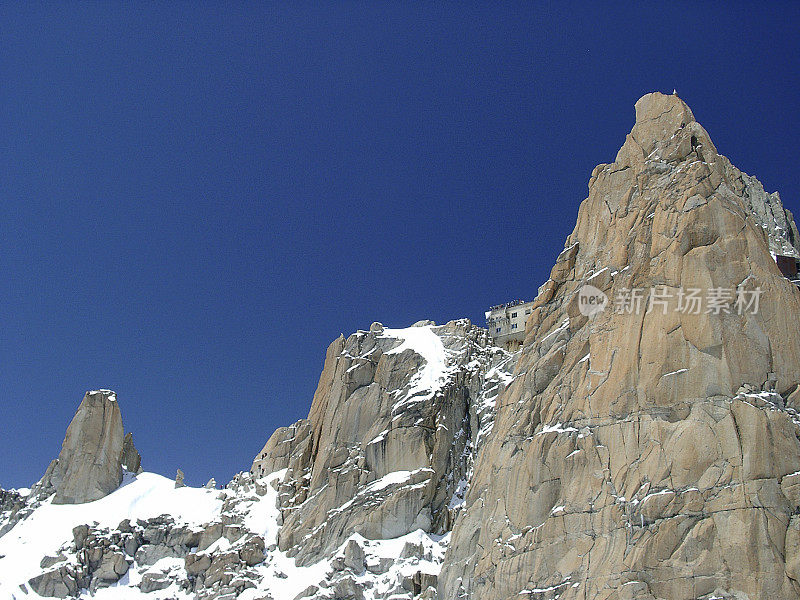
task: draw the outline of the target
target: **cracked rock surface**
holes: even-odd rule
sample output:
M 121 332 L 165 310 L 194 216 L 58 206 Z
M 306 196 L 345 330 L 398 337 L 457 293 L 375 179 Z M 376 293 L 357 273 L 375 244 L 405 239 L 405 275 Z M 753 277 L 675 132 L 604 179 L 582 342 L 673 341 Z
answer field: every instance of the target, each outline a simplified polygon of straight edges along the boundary
M 650 93 L 636 103 L 636 123 L 613 163 L 595 167 L 574 230 L 534 305 L 514 382 L 498 400 L 493 434 L 478 455 L 464 511 L 458 516 L 438 586 L 442 599 L 571 598 L 593 599 L 798 598 L 797 478 L 800 465 L 797 412 L 800 375 L 800 290 L 782 277 L 770 252 L 796 253 L 798 236 L 791 215 L 754 180 L 721 156 L 686 104 L 677 97 Z M 759 312 L 739 314 L 731 301 L 720 314 L 680 312 L 676 297 L 681 288 L 763 289 Z M 585 317 L 579 309 L 578 291 L 587 282 L 606 293 L 611 302 L 627 289 L 645 289 L 644 310 L 627 313 L 610 309 Z M 646 311 L 653 287 L 673 293 L 668 305 Z

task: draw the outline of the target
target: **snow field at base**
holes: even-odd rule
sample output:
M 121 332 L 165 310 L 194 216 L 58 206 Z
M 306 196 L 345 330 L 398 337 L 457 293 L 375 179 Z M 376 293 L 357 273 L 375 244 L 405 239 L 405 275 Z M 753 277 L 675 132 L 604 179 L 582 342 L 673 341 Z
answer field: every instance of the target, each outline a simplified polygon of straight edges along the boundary
M 19 586 L 44 571 L 39 565 L 42 557 L 56 555 L 61 548 L 72 543 L 72 529 L 78 525 L 96 523 L 99 527 L 113 529 L 124 519 L 145 519 L 167 514 L 174 518 L 176 525 L 200 526 L 220 519 L 222 506 L 219 495 L 236 496 L 236 491 L 185 487 L 175 489 L 173 480 L 151 473 L 143 473 L 137 476 L 127 474 L 122 487 L 103 499 L 80 505 L 52 505 L 50 498 L 0 540 L 0 590 L 0 600 L 21 600 L 41 597 L 32 591 L 23 592 Z M 438 576 L 450 536 L 434 536 L 418 530 L 394 539 L 368 540 L 356 533 L 349 537 L 330 558 L 306 567 L 297 567 L 294 559 L 276 548 L 267 551 L 264 563 L 251 568 L 261 579 L 254 581 L 256 587 L 246 590 L 237 597 L 241 600 L 256 600 L 268 593 L 277 600 L 290 600 L 309 586 L 326 580 L 332 571 L 331 560 L 342 556 L 349 540 L 356 540 L 364 550 L 367 568 L 360 573 L 347 573 L 357 583 L 366 585 L 365 600 L 383 597 L 398 586 L 406 576 L 411 577 L 418 571 Z M 98 589 L 93 596 L 86 589 L 81 592 L 81 600 L 163 600 L 169 598 L 193 598 L 194 594 L 180 589 L 178 582 L 187 578 L 182 558 L 165 558 L 150 566 L 133 565 L 121 580 L 109 587 Z M 276 544 L 280 518 L 275 485 L 284 478 L 286 470 L 281 470 L 259 480 L 266 484 L 267 492 L 262 498 L 242 500 L 236 510 L 245 513 L 243 524 L 247 529 L 263 537 L 267 548 Z M 144 593 L 137 587 L 146 573 L 165 573 L 176 581 L 165 589 Z M 411 472 L 390 473 L 375 484 L 377 488 L 408 480 Z M 400 558 L 407 543 L 422 548 L 422 557 Z M 372 573 L 368 567 L 380 565 L 381 559 L 389 559 L 395 563 L 384 573 Z M 222 538 L 204 552 L 224 551 L 231 544 Z
M 218 518 L 222 504 L 217 498 L 219 491 L 186 487 L 175 489 L 173 480 L 151 473 L 142 473 L 136 477 L 126 472 L 121 488 L 97 501 L 74 505 L 53 505 L 51 497 L 0 539 L 0 596 L 0 600 L 25 597 L 18 586 L 44 571 L 39 565 L 43 556 L 55 556 L 61 547 L 73 541 L 72 529 L 78 525 L 97 523 L 99 527 L 115 529 L 122 520 L 146 519 L 168 514 L 177 521 L 192 525 L 199 525 Z M 34 592 L 29 592 L 28 597 L 38 597 Z

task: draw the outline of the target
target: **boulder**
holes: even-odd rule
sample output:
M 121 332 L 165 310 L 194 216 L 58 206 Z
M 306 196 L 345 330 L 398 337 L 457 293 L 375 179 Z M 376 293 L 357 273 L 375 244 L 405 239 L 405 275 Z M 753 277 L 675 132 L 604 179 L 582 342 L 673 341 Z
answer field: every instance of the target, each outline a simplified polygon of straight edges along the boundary
M 126 535 L 122 540 L 121 545 L 127 555 L 134 556 L 140 547 L 142 543 L 140 535 L 136 533 L 132 533 Z
M 400 558 L 409 558 L 413 557 L 422 558 L 425 551 L 424 547 L 422 543 L 405 542 L 402 549 L 400 554 Z
M 130 520 L 126 518 L 121 521 L 117 526 L 117 530 L 123 533 L 132 533 L 134 530 Z
M 233 543 L 240 539 L 244 536 L 246 532 L 246 528 L 242 525 L 238 523 L 233 523 L 229 524 L 223 524 L 223 536 L 229 541 Z M 223 516 L 223 521 L 225 520 Z
M 93 583 L 97 587 L 104 587 L 119 580 L 129 570 L 129 563 L 126 561 L 125 556 L 122 552 L 106 552 L 103 556 L 96 570 L 92 573 Z
M 198 545 L 198 550 L 202 551 L 209 547 L 222 537 L 224 528 L 223 523 L 216 522 L 207 526 L 201 533 Z
M 315 585 L 310 585 L 298 594 L 295 596 L 294 600 L 300 600 L 306 598 L 310 598 L 314 596 L 319 590 L 319 586 Z
M 183 546 L 189 548 L 198 546 L 202 535 L 202 531 L 193 529 L 186 526 L 180 526 L 171 528 L 166 537 L 166 544 L 170 546 Z
M 64 598 L 77 595 L 78 587 L 74 574 L 65 566 L 47 571 L 29 580 L 28 584 L 38 595 L 46 597 Z
M 382 574 L 388 572 L 395 563 L 394 559 L 386 557 L 372 559 L 367 561 L 366 566 L 367 570 L 374 574 Z
M 174 558 L 184 558 L 188 552 L 187 548 L 180 546 L 173 547 L 163 544 L 146 544 L 139 547 L 135 554 L 136 563 L 140 565 L 152 565 L 162 559 L 167 557 Z
M 81 550 L 84 546 L 86 540 L 89 534 L 90 529 L 88 525 L 85 524 L 74 527 L 72 531 L 74 543 L 77 550 Z
M 194 577 L 206 572 L 211 565 L 211 557 L 206 554 L 200 554 L 190 553 L 185 558 L 185 569 L 188 575 Z
M 157 545 L 166 544 L 167 537 L 171 531 L 167 525 L 157 524 L 150 524 L 140 533 L 144 543 L 148 544 Z
M 412 575 L 403 577 L 402 588 L 410 592 L 416 597 L 424 591 L 428 590 L 431 588 L 435 589 L 437 584 L 437 576 L 419 571 L 418 571 Z
M 365 567 L 365 554 L 363 549 L 359 543 L 355 540 L 349 540 L 345 548 L 344 561 L 344 565 L 352 570 L 356 573 L 360 573 L 364 571 Z
M 148 593 L 164 589 L 170 586 L 172 582 L 168 575 L 162 572 L 152 572 L 148 571 L 143 574 L 142 579 L 139 585 L 139 589 L 144 593 Z
M 222 585 L 228 585 L 234 577 L 234 566 L 240 563 L 240 558 L 238 552 L 233 551 L 216 554 L 212 559 L 211 564 L 205 574 L 205 584 L 208 588 L 219 581 Z
M 352 577 L 345 577 L 335 583 L 333 587 L 334 593 L 334 598 L 345 598 L 349 600 L 364 600 L 364 592 L 362 586 Z
M 239 551 L 239 555 L 242 561 L 246 563 L 249 566 L 254 566 L 259 564 L 264 561 L 265 556 L 264 555 L 265 544 L 263 538 L 259 536 L 253 536 L 252 538 L 248 539 Z

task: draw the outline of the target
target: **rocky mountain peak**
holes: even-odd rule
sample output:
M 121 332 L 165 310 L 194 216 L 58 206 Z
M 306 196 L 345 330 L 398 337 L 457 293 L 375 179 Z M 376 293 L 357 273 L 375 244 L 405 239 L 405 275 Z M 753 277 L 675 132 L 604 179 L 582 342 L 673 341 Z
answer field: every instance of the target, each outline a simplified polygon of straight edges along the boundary
M 613 163 L 595 167 L 575 225 L 534 305 L 513 383 L 498 401 L 493 433 L 477 460 L 465 508 L 456 523 L 438 588 L 443 598 L 494 600 L 540 593 L 542 598 L 611 598 L 660 599 L 797 597 L 799 590 L 800 500 L 793 486 L 800 467 L 798 424 L 800 369 L 800 290 L 781 275 L 771 254 L 797 252 L 797 227 L 778 199 L 721 155 L 681 98 L 655 93 L 637 101 L 635 123 Z M 758 297 L 758 306 L 744 303 Z
M 674 141 L 674 136 L 688 126 L 690 135 L 701 133 L 702 128 L 696 123 L 693 113 L 686 103 L 676 95 L 665 95 L 658 92 L 653 92 L 645 95 L 635 103 L 635 123 L 631 132 L 630 136 L 642 150 L 645 157 L 649 156 L 658 146 L 662 146 Z
M 689 106 L 676 95 L 665 95 L 655 91 L 640 98 L 635 105 L 636 121 L 612 164 L 598 166 L 593 173 L 589 188 L 604 171 L 614 174 L 631 169 L 623 178 L 641 174 L 667 174 L 671 167 L 679 165 L 696 172 L 689 175 L 701 183 L 706 177 L 710 180 L 688 196 L 669 194 L 664 198 L 675 203 L 678 208 L 690 210 L 704 201 L 712 191 L 722 194 L 745 210 L 763 230 L 768 239 L 770 251 L 774 254 L 784 254 L 800 258 L 800 235 L 791 213 L 783 208 L 778 192 L 767 194 L 759 181 L 731 165 L 726 157 L 719 154 L 707 131 L 695 119 Z M 631 207 L 627 201 L 619 204 L 611 203 L 605 207 L 612 212 L 619 210 L 626 214 Z M 604 211 L 592 211 L 598 217 Z
M 665 600 L 797 600 L 800 589 L 800 290 L 778 270 L 774 255 L 799 256 L 797 225 L 778 197 L 722 156 L 682 99 L 653 92 L 636 102 L 636 119 L 613 163 L 595 167 L 575 225 L 532 307 L 522 348 L 513 354 L 494 346 L 488 331 L 462 319 L 439 326 L 428 320 L 398 330 L 379 323 L 330 343 L 308 417 L 273 433 L 247 472 L 239 474 L 222 490 L 193 488 L 153 474 L 130 475 L 118 490 L 122 468 L 139 472 L 140 458 L 130 434 L 124 437 L 118 403 L 111 391 L 88 392 L 69 428 L 61 451 L 35 492 L 0 490 L 0 591 L 62 597 L 98 592 L 146 594 L 152 598 L 370 600 Z M 57 503 L 101 499 L 85 506 L 51 507 L 41 497 L 53 494 Z

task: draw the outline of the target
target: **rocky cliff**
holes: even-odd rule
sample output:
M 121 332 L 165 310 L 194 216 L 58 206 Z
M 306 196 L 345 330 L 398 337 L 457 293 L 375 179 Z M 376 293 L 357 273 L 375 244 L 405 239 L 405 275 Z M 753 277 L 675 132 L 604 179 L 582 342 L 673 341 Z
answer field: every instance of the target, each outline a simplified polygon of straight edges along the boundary
M 534 304 L 521 350 L 512 354 L 493 346 L 487 332 L 463 319 L 438 326 L 426 320 L 403 330 L 377 324 L 330 344 L 308 417 L 273 433 L 246 473 L 239 474 L 224 489 L 179 487 L 164 477 L 139 471 L 140 458 L 129 436 L 123 438 L 119 409 L 110 392 L 88 393 L 69 429 L 60 455 L 34 490 L 0 491 L 0 597 L 73 596 L 266 600 L 320 599 L 409 600 L 580 599 L 584 600 L 797 599 L 800 592 L 800 290 L 780 274 L 772 255 L 800 256 L 800 236 L 790 212 L 754 178 L 732 167 L 678 96 L 650 94 L 637 101 L 635 123 L 613 163 L 595 167 L 575 226 Z
M 385 329 L 379 325 L 331 343 L 308 419 L 275 433 L 253 463 L 252 473 L 261 474 L 288 469 L 279 493 L 285 523 L 279 535 L 279 546 L 298 558 L 300 564 L 314 563 L 355 532 L 369 539 L 393 538 L 418 530 L 441 535 L 450 530 L 471 470 L 474 453 L 490 425 L 494 398 L 509 379 L 514 356 L 490 345 L 486 331 L 461 320 L 439 327 L 424 324 L 404 330 Z
M 800 374 L 800 290 L 782 277 L 769 251 L 796 251 L 797 233 L 791 217 L 761 187 L 717 152 L 708 135 L 679 97 L 651 93 L 636 103 L 636 123 L 613 163 L 597 166 L 575 226 L 530 316 L 516 379 L 498 401 L 495 431 L 479 454 L 465 509 L 456 522 L 438 590 L 443 598 L 501 599 L 533 596 L 541 598 L 797 598 L 800 458 L 797 415 Z M 587 316 L 581 309 L 581 289 L 588 283 L 610 298 L 606 309 Z M 742 310 L 739 298 L 754 299 L 760 289 L 760 306 Z M 692 289 L 706 305 L 683 307 Z

